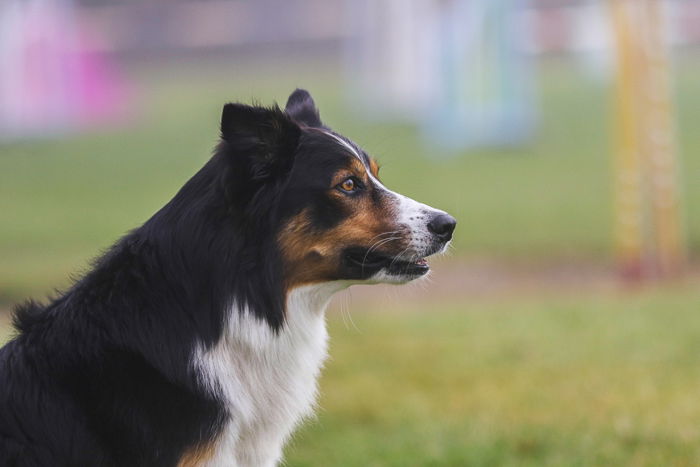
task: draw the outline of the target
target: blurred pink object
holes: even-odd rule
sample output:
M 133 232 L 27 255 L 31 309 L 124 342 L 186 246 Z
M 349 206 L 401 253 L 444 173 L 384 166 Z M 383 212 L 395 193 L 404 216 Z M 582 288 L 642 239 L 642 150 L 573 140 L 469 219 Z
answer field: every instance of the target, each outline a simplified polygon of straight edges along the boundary
M 0 4 L 0 138 L 9 139 L 52 135 L 114 120 L 125 115 L 127 93 L 122 80 L 105 58 L 92 50 L 95 38 L 80 29 L 71 0 L 4 0 Z
M 77 95 L 80 99 L 81 121 L 86 124 L 97 121 L 110 121 L 117 117 L 123 117 L 127 109 L 127 94 L 124 82 L 118 73 L 114 65 L 101 53 L 91 50 L 90 45 L 96 41 L 84 30 L 81 35 L 75 56 L 77 75 Z

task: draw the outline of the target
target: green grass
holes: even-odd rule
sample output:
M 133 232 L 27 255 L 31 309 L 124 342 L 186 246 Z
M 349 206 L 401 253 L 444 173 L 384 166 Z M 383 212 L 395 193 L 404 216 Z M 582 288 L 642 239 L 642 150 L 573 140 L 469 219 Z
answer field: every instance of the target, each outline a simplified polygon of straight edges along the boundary
M 221 104 L 228 100 L 283 102 L 294 86 L 311 88 L 327 122 L 360 143 L 383 163 L 382 176 L 388 185 L 425 202 L 449 210 L 461 222 L 454 243 L 460 256 L 483 256 L 539 261 L 550 258 L 559 258 L 607 261 L 610 251 L 611 213 L 609 117 L 609 97 L 605 87 L 585 79 L 570 66 L 561 62 L 545 62 L 541 70 L 542 121 L 537 139 L 527 147 L 474 151 L 449 160 L 431 160 L 432 147 L 423 146 L 415 129 L 407 125 L 374 122 L 351 113 L 345 104 L 340 76 L 330 66 L 255 66 L 254 72 L 242 73 L 238 67 L 205 64 L 187 69 L 175 67 L 141 67 L 132 71 L 140 115 L 127 126 L 99 130 L 58 140 L 29 142 L 0 146 L 0 301 L 12 301 L 30 294 L 39 295 L 66 285 L 68 274 L 83 269 L 88 260 L 126 231 L 138 225 L 163 204 L 207 158 L 215 142 Z M 678 68 L 678 96 L 690 243 L 694 252 L 700 251 L 700 185 L 694 182 L 700 172 L 699 143 L 693 126 L 700 118 L 700 66 L 688 60 Z
M 425 313 L 425 303 L 405 308 L 353 314 L 356 328 L 346 326 L 338 316 L 331 316 L 331 358 L 321 382 L 322 394 L 318 419 L 306 425 L 287 452 L 290 466 L 341 465 L 345 466 L 466 465 L 482 466 L 695 465 L 700 461 L 700 367 L 697 363 L 700 352 L 700 292 L 688 288 L 645 293 L 640 295 L 517 301 L 468 305 L 461 303 L 431 304 L 432 313 Z
M 320 383 L 322 393 L 317 418 L 304 425 L 285 452 L 289 466 L 613 466 L 692 466 L 700 460 L 700 366 L 697 359 L 700 354 L 700 289 L 695 284 L 639 293 L 613 293 L 591 297 L 587 296 L 492 300 L 477 303 L 430 301 L 352 313 L 355 326 L 349 325 L 334 307 L 329 314 L 331 356 Z

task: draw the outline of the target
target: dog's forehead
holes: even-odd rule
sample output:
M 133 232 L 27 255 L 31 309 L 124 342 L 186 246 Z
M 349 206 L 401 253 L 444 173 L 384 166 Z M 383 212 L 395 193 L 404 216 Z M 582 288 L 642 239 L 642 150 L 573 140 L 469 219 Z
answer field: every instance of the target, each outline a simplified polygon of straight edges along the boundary
M 332 138 L 339 144 L 347 150 L 354 156 L 362 162 L 364 163 L 367 156 L 356 148 L 356 146 L 352 144 L 347 140 L 340 136 L 329 131 L 321 130 L 323 134 L 324 134 Z
M 324 143 L 329 143 L 340 150 L 339 153 L 345 156 L 349 156 L 360 163 L 369 172 L 375 173 L 374 167 L 377 167 L 376 162 L 372 160 L 369 156 L 356 145 L 349 140 L 329 130 L 318 128 L 313 128 L 314 132 L 325 140 Z
M 349 140 L 339 135 L 330 132 L 326 132 L 327 135 L 331 137 L 350 153 L 356 160 L 360 162 L 367 172 L 373 177 L 378 180 L 379 176 L 378 177 L 379 166 L 374 158 L 370 156 L 356 145 Z

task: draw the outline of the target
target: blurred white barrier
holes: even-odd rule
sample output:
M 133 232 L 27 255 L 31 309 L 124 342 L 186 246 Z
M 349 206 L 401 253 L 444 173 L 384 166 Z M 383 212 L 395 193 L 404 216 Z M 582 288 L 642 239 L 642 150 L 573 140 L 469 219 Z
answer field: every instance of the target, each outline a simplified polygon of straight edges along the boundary
M 75 17 L 72 0 L 3 0 L 0 4 L 0 140 L 13 140 L 22 138 L 45 137 L 58 134 L 119 115 L 125 109 L 125 95 L 123 87 L 112 70 L 101 56 L 90 51 L 91 37 L 81 29 Z
M 531 58 L 524 50 L 526 30 L 519 14 L 524 5 L 523 1 L 507 0 L 458 0 L 447 2 L 436 0 L 362 0 L 348 2 L 352 28 L 347 51 L 347 73 L 352 103 L 370 115 L 413 122 L 421 126 L 430 145 L 458 151 L 471 146 L 515 144 L 527 139 L 533 130 L 535 113 L 534 109 Z

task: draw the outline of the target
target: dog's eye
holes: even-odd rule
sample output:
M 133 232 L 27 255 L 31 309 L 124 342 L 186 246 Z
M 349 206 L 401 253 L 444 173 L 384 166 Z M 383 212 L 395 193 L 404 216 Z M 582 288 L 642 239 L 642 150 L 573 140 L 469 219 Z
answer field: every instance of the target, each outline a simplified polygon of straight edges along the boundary
M 354 177 L 349 177 L 351 178 L 348 178 L 338 185 L 338 188 L 342 191 L 347 193 L 351 193 L 359 189 L 359 184 Z

